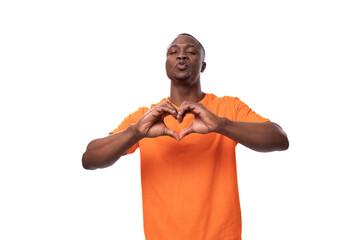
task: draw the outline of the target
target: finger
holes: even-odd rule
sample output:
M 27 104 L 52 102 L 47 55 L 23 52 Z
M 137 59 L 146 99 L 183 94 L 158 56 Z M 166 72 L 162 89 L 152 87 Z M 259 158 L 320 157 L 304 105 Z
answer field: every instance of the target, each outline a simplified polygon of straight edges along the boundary
M 166 111 L 170 113 L 176 112 L 177 113 L 176 109 L 170 107 L 165 105 L 161 106 L 158 106 L 156 109 L 163 111 Z
M 164 131 L 164 135 L 166 135 L 172 137 L 177 141 L 181 140 L 180 139 L 180 138 L 177 132 L 173 130 L 166 127 L 165 127 Z
M 192 123 L 189 127 L 185 128 L 181 131 L 179 136 L 180 140 L 186 136 L 191 133 L 192 133 L 196 132 L 194 130 L 193 124 Z
M 198 112 L 196 103 L 188 102 L 184 102 L 180 105 L 177 116 L 177 120 L 181 123 L 182 122 L 184 117 L 186 114 L 187 113 L 191 113 L 195 115 L 199 114 L 199 110 Z
M 167 101 L 163 103 L 164 105 L 169 107 L 175 111 L 177 112 L 177 110 L 175 106 L 171 103 Z
M 163 106 L 155 108 L 154 107 L 154 111 L 156 111 L 156 115 L 159 116 L 164 116 L 169 115 L 169 114 L 174 116 L 175 117 L 177 116 L 177 112 L 175 108 L 175 110 L 167 106 Z
M 171 103 L 166 101 L 166 102 L 161 103 L 163 104 L 158 105 L 158 107 L 166 107 L 167 109 L 171 109 L 171 112 L 173 112 L 176 114 L 170 114 L 173 115 L 174 118 L 176 118 L 177 114 L 177 110 Z

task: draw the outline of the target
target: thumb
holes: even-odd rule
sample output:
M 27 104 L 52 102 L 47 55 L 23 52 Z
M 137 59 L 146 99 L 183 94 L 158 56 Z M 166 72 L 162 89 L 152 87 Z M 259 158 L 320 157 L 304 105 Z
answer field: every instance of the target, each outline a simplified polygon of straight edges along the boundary
M 177 132 L 173 130 L 166 127 L 165 127 L 164 131 L 164 135 L 165 135 L 169 136 L 173 138 L 177 141 L 181 140 L 180 139 L 180 138 Z
M 193 122 L 191 125 L 186 128 L 183 129 L 180 133 L 180 140 L 186 136 L 187 135 L 191 133 L 192 133 L 196 132 L 194 131 Z

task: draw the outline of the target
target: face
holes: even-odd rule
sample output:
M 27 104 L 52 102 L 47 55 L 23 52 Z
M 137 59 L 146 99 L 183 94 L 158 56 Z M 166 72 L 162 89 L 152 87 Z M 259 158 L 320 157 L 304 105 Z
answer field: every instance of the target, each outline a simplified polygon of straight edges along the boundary
M 181 84 L 189 84 L 191 85 L 200 80 L 200 73 L 205 70 L 206 64 L 204 61 L 204 53 L 202 49 L 195 39 L 189 36 L 181 35 L 174 39 L 174 40 L 170 45 L 167 52 L 166 65 L 166 70 L 168 78 L 171 80 Z

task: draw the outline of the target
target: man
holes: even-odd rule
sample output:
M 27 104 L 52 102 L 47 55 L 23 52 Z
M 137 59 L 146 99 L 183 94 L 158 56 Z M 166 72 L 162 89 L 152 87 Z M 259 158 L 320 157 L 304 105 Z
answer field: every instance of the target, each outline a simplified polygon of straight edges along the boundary
M 241 215 L 237 182 L 235 146 L 239 143 L 256 151 L 264 152 L 286 150 L 289 144 L 286 134 L 277 124 L 273 123 L 257 114 L 238 98 L 226 97 L 219 98 L 212 94 L 206 94 L 201 91 L 200 75 L 206 68 L 204 48 L 197 39 L 188 34 L 179 34 L 168 47 L 166 63 L 167 76 L 171 80 L 170 97 L 162 99 L 159 103 L 152 105 L 150 109 L 142 107 L 130 115 L 108 136 L 90 142 L 81 160 L 85 169 L 103 168 L 112 165 L 123 155 L 133 153 L 139 146 L 141 155 L 141 174 L 143 201 L 144 232 L 147 240 L 241 240 Z

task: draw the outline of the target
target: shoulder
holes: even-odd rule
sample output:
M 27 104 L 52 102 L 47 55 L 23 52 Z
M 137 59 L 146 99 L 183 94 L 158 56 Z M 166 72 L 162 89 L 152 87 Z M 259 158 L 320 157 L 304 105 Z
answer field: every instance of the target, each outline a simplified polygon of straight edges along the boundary
M 150 105 L 150 109 L 161 104 L 162 103 L 167 101 L 168 99 L 167 98 L 163 98 L 162 100 L 154 104 L 152 104 Z
M 225 96 L 219 97 L 214 94 L 210 93 L 209 92 L 207 99 L 204 103 L 205 106 L 212 112 L 217 115 L 222 117 L 226 117 L 230 119 L 234 119 L 236 114 L 236 113 L 243 103 L 241 102 L 239 98 L 230 96 Z
M 144 106 L 140 107 L 135 111 L 127 115 L 123 120 L 118 126 L 116 129 L 111 132 L 110 133 L 110 134 L 118 132 L 125 129 L 131 125 L 132 124 L 136 123 L 145 113 L 149 111 L 149 109 L 159 104 L 164 101 L 166 101 L 166 97 L 159 102 L 160 103 L 152 104 L 151 103 L 150 108 Z
M 216 96 L 215 94 L 209 93 L 209 103 L 210 105 L 214 105 L 218 107 L 229 107 L 231 108 L 238 107 L 241 105 L 246 105 L 245 103 L 241 101 L 238 97 L 228 96 L 227 95 L 220 97 Z
M 129 115 L 128 117 L 130 117 L 134 120 L 132 121 L 137 121 L 139 119 L 147 112 L 152 108 L 166 101 L 166 98 L 163 98 L 162 100 L 154 104 L 150 104 L 150 106 L 149 107 L 143 106 L 139 107 L 137 110 L 130 114 Z
M 211 93 L 209 104 L 209 109 L 210 109 L 219 116 L 223 116 L 227 117 L 232 120 L 238 121 L 255 122 L 261 122 L 270 121 L 270 120 L 262 117 L 250 108 L 247 104 L 242 101 L 237 97 L 228 96 L 218 97 Z
M 140 107 L 135 111 L 129 114 L 126 119 L 131 120 L 131 122 L 132 122 L 136 121 L 135 122 L 149 110 L 147 107 L 144 106 Z

